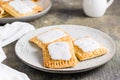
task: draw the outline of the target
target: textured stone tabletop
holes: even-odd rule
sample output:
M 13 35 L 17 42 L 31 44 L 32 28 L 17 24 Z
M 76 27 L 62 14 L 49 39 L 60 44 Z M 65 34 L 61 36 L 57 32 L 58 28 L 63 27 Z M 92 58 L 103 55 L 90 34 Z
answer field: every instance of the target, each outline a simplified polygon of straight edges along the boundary
M 36 20 L 29 22 L 32 24 L 36 26 L 36 28 L 39 28 L 45 26 L 60 24 L 71 24 L 87 26 L 95 28 L 100 30 L 106 33 L 111 36 L 114 40 L 116 44 L 117 48 L 115 56 L 106 64 L 100 67 L 93 70 L 81 73 L 69 74 L 55 74 L 39 71 L 28 66 L 21 61 L 15 54 L 15 49 L 14 51 L 15 45 L 16 42 L 15 42 L 3 48 L 8 58 L 2 63 L 6 64 L 15 69 L 25 73 L 29 76 L 31 80 L 120 80 L 120 0 L 115 0 L 111 7 L 109 7 L 109 8 L 104 16 L 99 18 L 90 18 L 86 16 L 85 15 L 81 7 L 81 0 L 52 0 L 53 4 L 53 5 L 50 11 L 45 15 Z

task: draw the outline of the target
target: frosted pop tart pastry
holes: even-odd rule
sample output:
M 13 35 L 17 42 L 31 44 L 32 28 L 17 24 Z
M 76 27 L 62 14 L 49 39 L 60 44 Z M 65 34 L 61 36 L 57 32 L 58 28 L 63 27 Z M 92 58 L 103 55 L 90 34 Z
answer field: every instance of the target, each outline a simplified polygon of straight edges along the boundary
M 31 40 L 30 38 L 30 42 L 32 42 L 39 46 L 41 49 L 42 47 L 43 55 L 44 63 L 44 67 L 53 68 L 63 68 L 72 67 L 76 65 L 77 65 L 78 61 L 75 55 L 74 50 L 73 44 L 72 41 L 73 41 L 71 37 L 66 33 L 63 31 L 59 29 L 52 29 L 52 30 L 42 33 L 37 36 L 32 38 Z
M 4 1 L 1 6 L 4 10 L 10 14 L 15 17 L 20 17 L 32 15 L 36 13 L 36 11 L 35 11 L 23 2 L 24 1 L 18 0 L 11 0 L 13 1 L 6 2 Z
M 79 39 L 74 41 L 74 45 L 75 53 L 78 59 L 80 60 L 84 60 L 93 58 L 103 55 L 107 53 L 107 49 L 100 44 L 90 37 L 84 37 L 86 38 Z

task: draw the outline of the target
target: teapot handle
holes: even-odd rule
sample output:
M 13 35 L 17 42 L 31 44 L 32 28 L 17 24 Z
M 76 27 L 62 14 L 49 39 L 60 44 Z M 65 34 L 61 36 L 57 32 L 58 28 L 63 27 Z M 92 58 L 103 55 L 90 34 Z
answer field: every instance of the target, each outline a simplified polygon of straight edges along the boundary
M 107 8 L 112 4 L 114 0 L 109 0 L 107 4 Z

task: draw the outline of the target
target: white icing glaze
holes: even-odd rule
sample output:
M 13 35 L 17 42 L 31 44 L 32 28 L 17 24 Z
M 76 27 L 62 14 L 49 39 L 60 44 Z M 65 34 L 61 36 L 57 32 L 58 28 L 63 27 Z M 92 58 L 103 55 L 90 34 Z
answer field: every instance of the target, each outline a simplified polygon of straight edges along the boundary
M 48 50 L 50 55 L 52 59 L 57 60 L 69 60 L 71 57 L 71 55 L 68 43 L 64 42 L 56 42 L 48 45 Z
M 24 0 L 22 1 L 30 7 L 33 8 L 37 6 L 33 1 L 28 0 Z
M 52 30 L 42 34 L 38 36 L 38 39 L 42 41 L 43 43 L 47 43 L 52 42 L 60 38 L 67 36 L 64 32 L 57 29 L 53 30 Z
M 98 43 L 94 40 L 90 38 L 85 38 L 77 40 L 73 43 L 80 48 L 85 52 L 93 51 L 94 50 L 100 48 L 100 44 Z
M 22 14 L 29 13 L 27 12 L 32 12 L 32 9 L 27 5 L 23 2 L 19 0 L 14 0 L 10 2 L 9 5 L 11 6 L 17 11 Z

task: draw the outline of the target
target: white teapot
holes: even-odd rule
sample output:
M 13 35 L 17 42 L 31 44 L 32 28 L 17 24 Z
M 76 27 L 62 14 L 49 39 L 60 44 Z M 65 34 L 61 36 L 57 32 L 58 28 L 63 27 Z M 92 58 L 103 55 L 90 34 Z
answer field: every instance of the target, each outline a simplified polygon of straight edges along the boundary
M 91 17 L 99 17 L 103 16 L 106 11 L 107 8 L 112 4 L 114 0 L 108 0 L 110 1 L 104 0 L 83 0 L 83 9 L 86 15 L 90 16 Z

